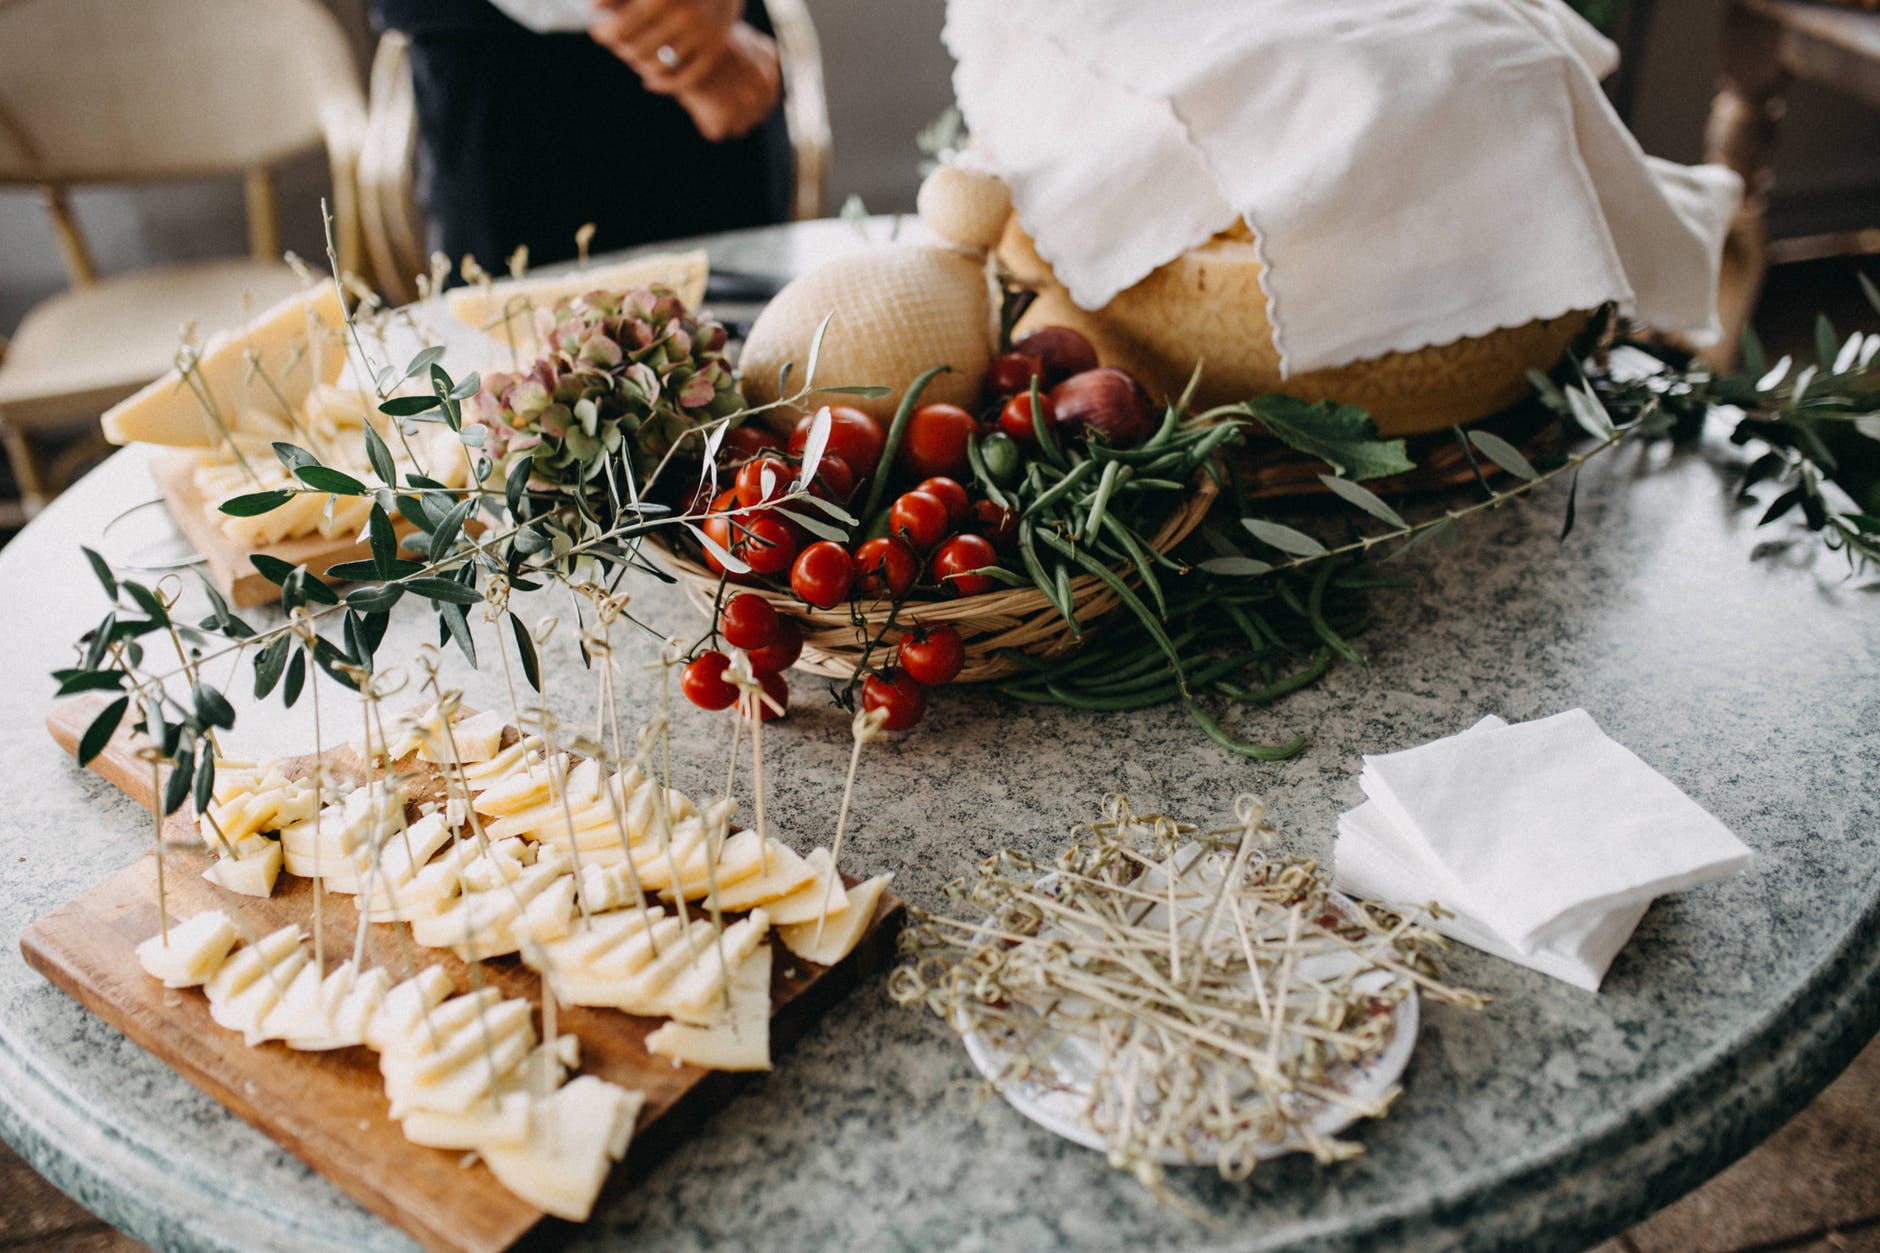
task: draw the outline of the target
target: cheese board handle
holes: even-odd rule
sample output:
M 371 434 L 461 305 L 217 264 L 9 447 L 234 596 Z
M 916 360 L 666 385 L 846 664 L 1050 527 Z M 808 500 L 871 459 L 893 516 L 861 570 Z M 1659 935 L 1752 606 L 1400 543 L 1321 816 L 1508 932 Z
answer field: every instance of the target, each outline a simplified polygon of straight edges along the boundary
M 127 722 L 118 729 L 102 752 L 88 764 L 90 768 L 146 809 L 155 809 L 157 797 L 148 763 L 140 758 L 129 727 Z M 46 726 L 53 739 L 66 751 L 76 756 L 78 744 L 91 723 L 110 701 L 108 696 L 93 694 L 59 702 L 47 713 Z

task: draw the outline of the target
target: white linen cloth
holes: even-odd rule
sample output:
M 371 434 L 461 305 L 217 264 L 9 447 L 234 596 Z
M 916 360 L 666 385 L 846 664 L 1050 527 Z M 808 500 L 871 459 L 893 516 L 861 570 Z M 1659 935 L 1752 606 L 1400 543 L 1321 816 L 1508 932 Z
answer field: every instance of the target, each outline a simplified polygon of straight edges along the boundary
M 949 0 L 944 39 L 956 59 L 955 96 L 976 143 L 1010 184 L 1017 215 L 1080 307 L 1095 310 L 1166 262 L 1243 219 L 1257 235 L 1274 344 L 1287 375 L 1450 341 L 1618 300 L 1647 323 L 1703 341 L 1716 337 L 1716 284 L 1722 238 L 1742 188 L 1723 166 L 1681 167 L 1645 156 L 1601 93 L 1597 81 L 1617 65 L 1616 48 L 1558 0 Z
M 1627 749 L 1606 737 L 1589 715 L 1577 710 L 1513 727 L 1492 716 L 1459 735 L 1394 754 L 1366 757 L 1360 783 L 1369 800 L 1340 816 L 1334 884 L 1352 895 L 1412 906 L 1434 901 L 1455 916 L 1431 920 L 1435 928 L 1460 941 L 1593 992 L 1653 898 L 1731 875 L 1747 864 L 1752 852 L 1717 820 Z

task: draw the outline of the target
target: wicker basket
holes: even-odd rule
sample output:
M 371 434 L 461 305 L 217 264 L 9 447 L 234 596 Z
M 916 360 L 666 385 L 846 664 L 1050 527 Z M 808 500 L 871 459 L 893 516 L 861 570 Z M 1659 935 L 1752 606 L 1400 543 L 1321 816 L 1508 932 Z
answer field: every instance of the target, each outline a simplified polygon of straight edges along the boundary
M 967 660 L 957 682 L 981 682 L 1009 676 L 1023 667 L 1002 653 L 1010 648 L 1038 658 L 1054 658 L 1074 650 L 1080 642 L 1043 594 L 1035 588 L 1013 588 L 942 600 L 904 603 L 901 621 L 953 625 L 962 635 Z M 826 611 L 809 606 L 789 593 L 759 586 L 739 589 L 761 595 L 782 614 L 795 620 L 804 632 L 804 649 L 794 668 L 824 677 L 845 678 L 854 672 L 869 639 L 882 630 L 891 611 L 885 602 L 873 608 L 844 605 Z M 1219 492 L 1212 476 L 1202 473 L 1190 493 L 1149 540 L 1154 550 L 1168 552 L 1198 526 Z M 709 616 L 720 578 L 698 562 L 659 543 L 654 546 L 662 561 L 681 581 L 692 603 Z M 1093 575 L 1073 577 L 1069 585 L 1078 622 L 1086 630 L 1122 605 L 1117 595 Z M 1133 571 L 1119 567 L 1118 572 L 1129 584 L 1137 581 Z M 878 649 L 875 660 L 886 663 L 888 656 Z

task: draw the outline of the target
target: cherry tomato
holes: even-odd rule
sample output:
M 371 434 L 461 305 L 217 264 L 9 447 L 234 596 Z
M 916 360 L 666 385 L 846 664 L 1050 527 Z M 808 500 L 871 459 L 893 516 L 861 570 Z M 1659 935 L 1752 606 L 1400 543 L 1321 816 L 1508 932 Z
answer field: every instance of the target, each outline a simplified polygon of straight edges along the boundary
M 978 421 L 965 409 L 948 403 L 930 403 L 917 407 L 910 416 L 896 459 L 896 470 L 907 479 L 916 480 L 933 476 L 963 476 L 969 472 L 967 442 L 978 433 Z
M 903 671 L 891 670 L 881 674 L 871 674 L 864 680 L 862 696 L 864 711 L 886 710 L 885 729 L 899 731 L 910 729 L 919 722 L 925 711 L 927 702 L 924 689 Z
M 721 549 L 728 551 L 733 550 L 733 538 L 731 520 L 727 514 L 715 512 L 707 517 L 701 528 L 705 535 Z M 705 547 L 704 554 L 706 565 L 715 574 L 728 574 L 728 569 L 718 559 L 711 547 Z
M 973 504 L 979 532 L 1001 553 L 1009 551 L 1016 543 L 1016 514 L 1011 508 L 983 499 Z
M 769 602 L 757 594 L 745 592 L 731 597 L 724 603 L 719 616 L 719 629 L 727 644 L 749 651 L 763 649 L 774 640 L 779 624 L 779 615 Z
M 977 534 L 961 534 L 947 541 L 934 556 L 932 568 L 935 581 L 961 595 L 972 595 L 991 590 L 996 584 L 993 577 L 966 572 L 997 564 L 997 554 L 989 540 Z
M 1033 357 L 1014 351 L 998 356 L 991 364 L 988 376 L 988 384 L 995 395 L 1008 396 L 1029 390 L 1032 378 L 1042 372 L 1041 364 Z
M 851 406 L 829 406 L 831 426 L 825 452 L 838 455 L 847 463 L 859 482 L 868 479 L 873 473 L 879 461 L 885 437 L 881 427 L 867 414 Z M 811 414 L 800 420 L 792 432 L 787 448 L 792 454 L 800 455 L 806 445 L 813 418 Z
M 918 561 L 913 551 L 904 540 L 893 537 L 878 537 L 864 542 L 855 550 L 856 587 L 869 596 L 899 598 L 912 587 L 918 572 Z
M 819 460 L 816 477 L 809 489 L 811 493 L 839 504 L 846 503 L 854 493 L 856 481 L 854 472 L 846 460 L 839 455 L 826 452 Z
M 718 457 L 721 465 L 729 465 L 752 459 L 767 451 L 784 451 L 784 443 L 769 431 L 754 425 L 746 425 L 729 430 L 720 443 Z
M 919 483 L 914 490 L 927 492 L 939 498 L 947 509 L 949 527 L 956 529 L 966 526 L 974 516 L 968 492 L 957 480 L 949 477 L 930 477 Z
M 754 671 L 755 677 L 761 686 L 763 693 L 777 703 L 778 708 L 774 709 L 754 693 L 747 695 L 740 694 L 740 713 L 748 718 L 754 705 L 760 721 L 770 721 L 782 716 L 788 710 L 789 694 L 787 682 L 779 673 Z
M 777 457 L 760 457 L 744 463 L 736 475 L 736 497 L 739 505 L 748 509 L 776 500 L 785 495 L 794 479 L 794 472 L 788 463 Z M 769 487 L 765 488 L 765 477 L 769 478 Z
M 902 641 L 899 648 L 898 664 L 907 676 L 924 686 L 936 686 L 951 683 L 963 669 L 965 658 L 963 643 L 958 631 L 950 624 L 927 628 L 918 627 L 913 635 Z
M 854 578 L 854 560 L 842 546 L 832 541 L 825 540 L 812 543 L 799 554 L 791 570 L 791 585 L 796 594 L 806 602 L 818 608 L 828 609 L 848 599 Z
M 736 540 L 733 552 L 745 560 L 754 574 L 769 575 L 781 573 L 790 567 L 798 553 L 801 540 L 792 525 L 785 520 L 766 513 L 760 512 L 738 516 L 731 530 Z
M 889 526 L 891 533 L 903 537 L 917 550 L 929 549 L 942 540 L 948 531 L 949 513 L 946 503 L 932 493 L 917 489 L 898 496 L 890 509 Z
M 1014 441 L 1023 445 L 1033 445 L 1038 441 L 1032 417 L 1030 392 L 1026 391 L 1012 396 L 1001 409 L 998 421 L 1001 430 Z M 1055 411 L 1048 395 L 1041 394 L 1039 398 L 1042 417 L 1047 424 L 1054 424 L 1056 420 Z
M 754 672 L 761 675 L 767 673 L 781 673 L 797 661 L 802 651 L 804 641 L 802 631 L 793 619 L 780 616 L 776 631 L 770 643 L 763 648 L 747 650 L 747 655 Z
M 681 685 L 683 694 L 694 705 L 706 710 L 724 710 L 736 702 L 738 693 L 736 687 L 724 678 L 729 662 L 727 655 L 719 650 L 707 650 L 687 664 L 682 671 Z

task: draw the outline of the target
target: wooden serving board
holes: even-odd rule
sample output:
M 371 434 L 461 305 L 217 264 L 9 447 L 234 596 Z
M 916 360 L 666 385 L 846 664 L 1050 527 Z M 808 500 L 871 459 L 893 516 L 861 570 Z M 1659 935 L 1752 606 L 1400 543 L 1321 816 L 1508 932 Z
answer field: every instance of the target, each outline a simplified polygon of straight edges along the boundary
M 34 969 L 382 1217 L 431 1250 L 505 1250 L 545 1217 L 501 1186 L 481 1163 L 465 1168 L 465 1153 L 413 1146 L 389 1116 L 376 1054 L 360 1047 L 308 1054 L 274 1041 L 252 1049 L 212 1020 L 200 989 L 168 990 L 142 970 L 132 949 L 159 929 L 155 856 L 147 856 L 33 923 L 21 938 L 22 953 Z M 682 1065 L 646 1052 L 644 1039 L 663 1022 L 605 1009 L 560 1007 L 559 1030 L 579 1037 L 582 1071 L 646 1093 L 627 1160 L 614 1170 L 609 1188 L 622 1187 L 727 1100 L 740 1076 Z M 834 968 L 807 963 L 780 948 L 773 966 L 771 1046 L 773 1056 L 862 977 L 891 961 L 904 905 L 886 892 L 857 950 Z M 172 850 L 164 855 L 165 885 L 172 919 L 219 907 L 251 939 L 294 921 L 312 933 L 314 885 L 283 872 L 272 898 L 233 895 L 202 880 L 206 855 Z M 416 948 L 400 928 L 372 926 L 366 958 L 402 980 L 427 964 L 444 967 L 460 992 L 472 988 L 472 971 L 448 951 Z M 155 805 L 150 773 L 121 733 L 91 767 L 148 809 Z M 350 955 L 357 916 L 350 896 L 326 892 L 323 901 L 329 967 Z M 476 976 L 510 996 L 541 1002 L 541 979 L 512 957 L 482 963 Z M 99 705 L 82 698 L 56 706 L 47 721 L 54 738 L 71 752 Z M 193 844 L 198 836 L 186 816 L 172 815 L 165 836 Z
M 236 609 L 278 603 L 281 589 L 252 566 L 251 557 L 257 554 L 274 556 L 292 565 L 304 565 L 317 575 L 336 563 L 371 558 L 370 545 L 353 535 L 301 537 L 258 548 L 234 540 L 217 525 L 215 512 L 196 487 L 193 474 L 200 461 L 197 452 L 178 450 L 158 453 L 150 461 L 150 471 L 179 530 L 207 563 L 211 583 Z M 394 525 L 401 534 L 410 530 L 410 524 L 396 518 Z

